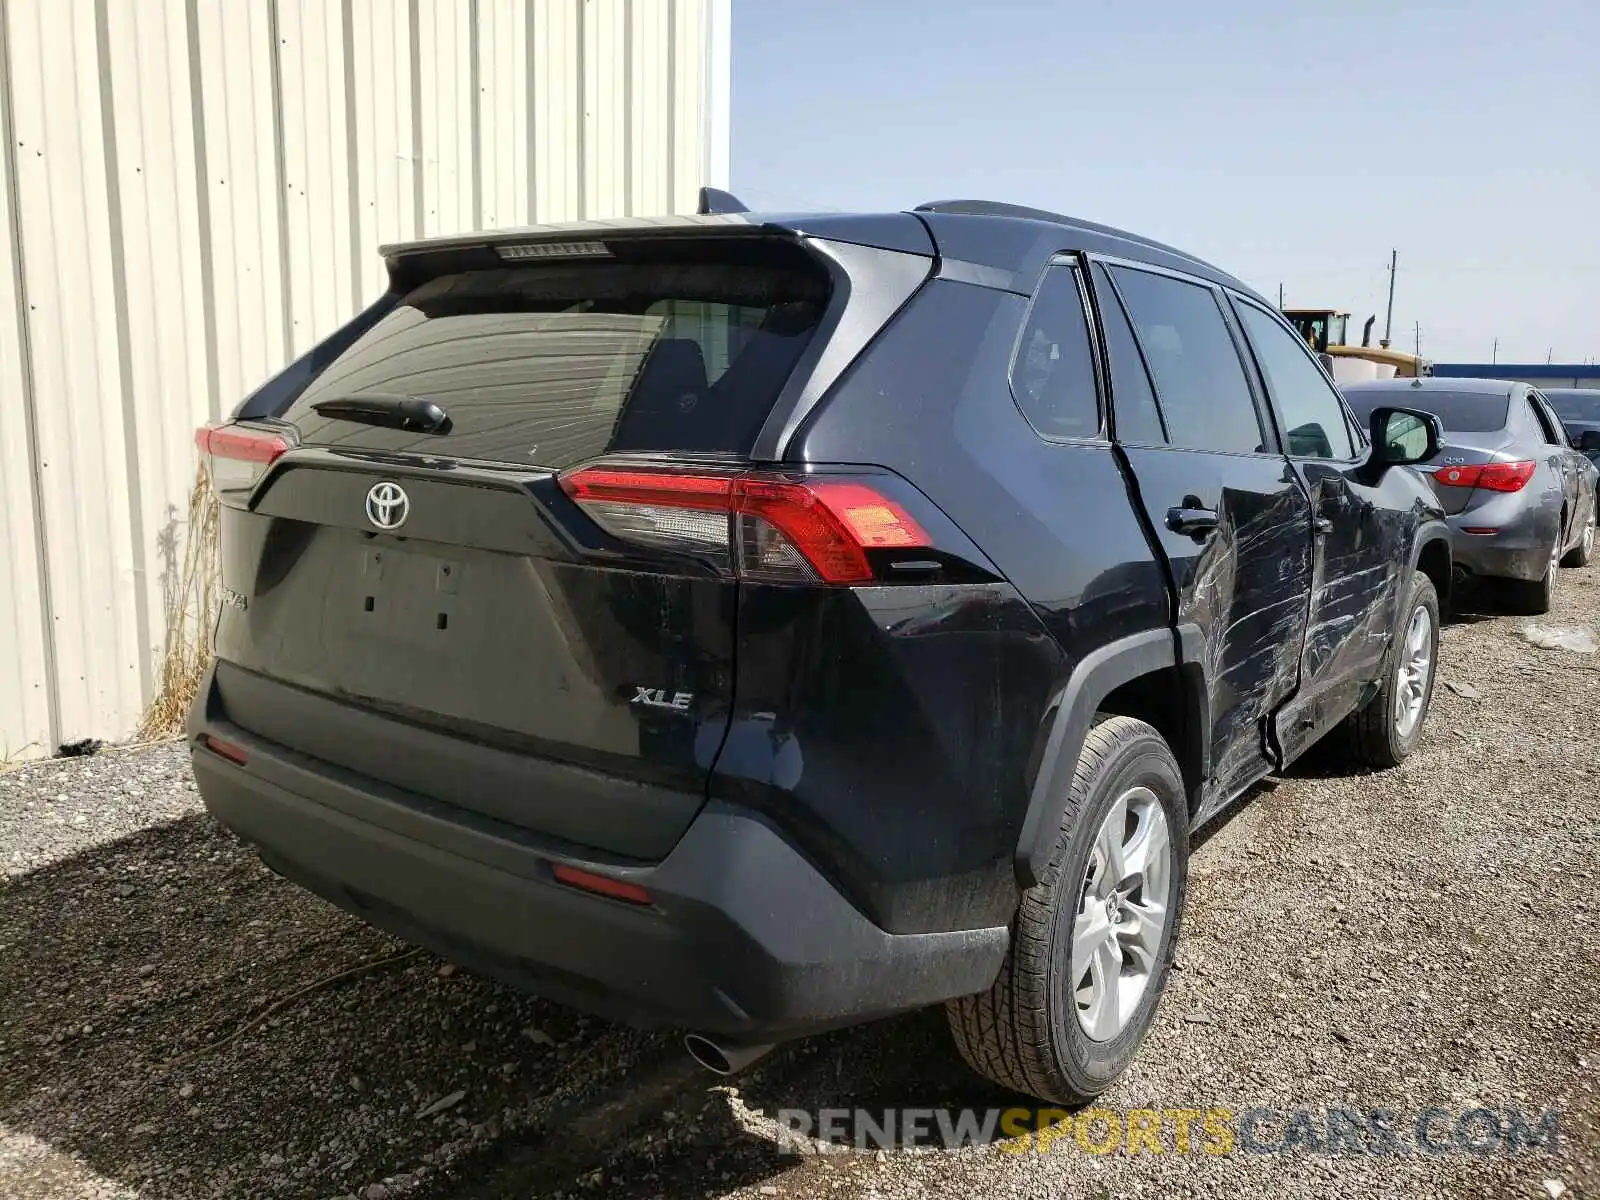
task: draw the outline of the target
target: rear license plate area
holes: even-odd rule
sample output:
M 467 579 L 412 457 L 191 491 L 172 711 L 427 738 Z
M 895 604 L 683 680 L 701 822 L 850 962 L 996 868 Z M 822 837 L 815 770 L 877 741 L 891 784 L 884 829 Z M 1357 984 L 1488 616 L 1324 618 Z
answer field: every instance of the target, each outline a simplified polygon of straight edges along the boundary
M 362 546 L 357 601 L 363 631 L 377 636 L 413 640 L 431 635 L 445 635 L 460 624 L 465 564 L 457 560 L 389 546 Z

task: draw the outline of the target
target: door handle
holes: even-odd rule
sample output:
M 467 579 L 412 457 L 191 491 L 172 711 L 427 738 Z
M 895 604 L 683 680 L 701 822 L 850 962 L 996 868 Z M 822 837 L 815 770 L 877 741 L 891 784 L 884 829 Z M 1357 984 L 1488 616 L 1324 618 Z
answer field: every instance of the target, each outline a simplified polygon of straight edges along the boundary
M 1166 517 L 1167 526 L 1172 532 L 1202 540 L 1217 529 L 1219 521 L 1217 511 L 1195 507 L 1176 507 L 1168 510 Z
M 1315 519 L 1314 526 L 1315 531 L 1319 536 L 1331 534 L 1334 530 L 1334 523 L 1330 518 L 1324 517 L 1319 517 Z

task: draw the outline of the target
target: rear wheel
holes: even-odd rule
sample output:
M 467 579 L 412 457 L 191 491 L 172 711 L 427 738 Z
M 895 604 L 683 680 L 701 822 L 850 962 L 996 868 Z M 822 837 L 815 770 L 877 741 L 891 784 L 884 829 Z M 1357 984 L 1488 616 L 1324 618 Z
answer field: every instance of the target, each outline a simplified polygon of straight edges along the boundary
M 1560 566 L 1574 568 L 1587 566 L 1592 562 L 1596 533 L 1596 513 L 1593 510 L 1585 527 L 1579 542 L 1560 562 Z
M 1506 602 L 1511 611 L 1520 615 L 1543 615 L 1549 612 L 1552 606 L 1556 580 L 1561 557 L 1559 536 L 1552 548 L 1546 571 L 1540 579 L 1532 581 L 1514 580 L 1505 581 Z
M 1038 883 L 1024 894 L 1013 925 L 1011 946 L 996 982 L 988 992 L 950 1002 L 946 1010 L 953 1038 L 962 1056 L 975 1071 L 1002 1086 L 1046 1101 L 1083 1104 L 1109 1086 L 1131 1061 L 1150 1024 L 1169 971 L 1181 917 L 1187 872 L 1188 810 L 1179 767 L 1164 739 L 1146 723 L 1120 716 L 1105 719 L 1089 731 L 1074 777 L 1057 846 Z
M 1392 640 L 1386 661 L 1382 687 L 1376 696 L 1348 719 L 1353 756 L 1360 764 L 1377 768 L 1395 767 L 1409 755 L 1420 739 L 1433 690 L 1440 621 L 1436 591 L 1428 576 L 1417 570 L 1412 577 L 1397 636 Z

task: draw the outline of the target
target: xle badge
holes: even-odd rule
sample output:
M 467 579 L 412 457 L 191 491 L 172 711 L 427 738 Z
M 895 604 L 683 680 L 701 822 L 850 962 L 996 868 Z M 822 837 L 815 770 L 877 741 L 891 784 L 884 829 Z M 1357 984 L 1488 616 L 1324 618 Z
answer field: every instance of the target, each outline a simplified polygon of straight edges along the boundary
M 636 686 L 635 694 L 630 703 L 649 707 L 682 712 L 688 710 L 694 695 L 686 692 L 669 692 L 665 689 Z

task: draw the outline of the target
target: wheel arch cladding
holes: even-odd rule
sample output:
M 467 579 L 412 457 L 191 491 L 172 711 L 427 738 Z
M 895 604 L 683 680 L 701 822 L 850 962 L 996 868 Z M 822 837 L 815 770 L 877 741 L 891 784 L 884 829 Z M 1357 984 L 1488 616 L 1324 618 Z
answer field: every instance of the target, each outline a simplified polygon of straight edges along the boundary
M 1434 586 L 1442 614 L 1449 614 L 1453 570 L 1448 533 L 1441 527 L 1431 527 L 1419 531 L 1413 567 L 1427 575 Z
M 1048 861 L 1063 819 L 1072 778 L 1086 735 L 1100 712 L 1137 718 L 1153 726 L 1167 741 L 1182 768 L 1191 814 L 1196 810 L 1209 769 L 1208 693 L 1202 662 L 1198 630 L 1161 628 L 1123 637 L 1080 658 L 1049 706 L 1041 730 L 1041 748 L 1031 782 L 1028 803 L 1016 851 L 1015 870 L 1020 887 L 1033 887 Z

